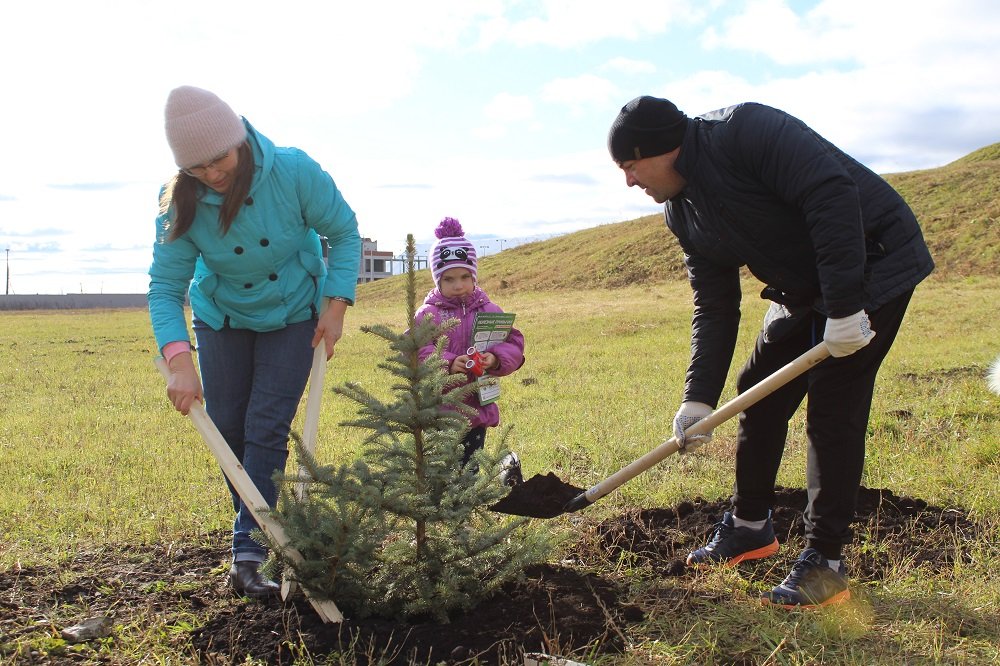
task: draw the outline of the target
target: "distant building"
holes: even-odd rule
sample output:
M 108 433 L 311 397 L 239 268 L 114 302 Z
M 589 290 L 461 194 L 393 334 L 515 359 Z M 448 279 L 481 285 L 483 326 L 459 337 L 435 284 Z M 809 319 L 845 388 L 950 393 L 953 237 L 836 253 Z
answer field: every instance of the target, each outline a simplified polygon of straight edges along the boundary
M 378 251 L 377 242 L 366 237 L 362 239 L 362 252 L 357 283 L 366 283 L 393 276 L 392 265 L 394 257 L 393 253 L 388 251 Z

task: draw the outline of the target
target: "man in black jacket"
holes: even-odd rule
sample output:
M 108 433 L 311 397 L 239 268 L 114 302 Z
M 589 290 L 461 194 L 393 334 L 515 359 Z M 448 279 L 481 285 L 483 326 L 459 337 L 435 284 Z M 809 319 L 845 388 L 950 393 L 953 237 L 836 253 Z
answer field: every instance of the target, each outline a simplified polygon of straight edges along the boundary
M 915 286 L 933 270 L 933 263 L 912 210 L 885 181 L 786 112 L 749 102 L 690 119 L 668 100 L 646 96 L 629 101 L 614 121 L 608 138 L 609 152 L 625 174 L 627 186 L 638 186 L 665 208 L 666 222 L 683 249 L 694 301 L 691 352 L 683 400 L 674 421 L 674 433 L 682 447 L 703 444 L 712 434 L 685 439 L 684 431 L 715 409 L 733 358 L 740 316 L 742 265 L 766 286 L 760 295 L 771 302 L 754 350 L 738 376 L 737 390 L 745 391 L 823 340 L 832 356 L 746 410 L 740 415 L 732 511 L 725 513 L 707 544 L 688 555 L 688 565 L 732 564 L 773 555 L 779 548 L 769 517 L 790 418 L 807 394 L 808 502 L 804 515 L 806 547 L 783 582 L 762 596 L 765 602 L 793 609 L 835 603 L 850 597 L 841 548 L 849 541 L 864 459 L 866 432 L 876 374 L 897 333 Z

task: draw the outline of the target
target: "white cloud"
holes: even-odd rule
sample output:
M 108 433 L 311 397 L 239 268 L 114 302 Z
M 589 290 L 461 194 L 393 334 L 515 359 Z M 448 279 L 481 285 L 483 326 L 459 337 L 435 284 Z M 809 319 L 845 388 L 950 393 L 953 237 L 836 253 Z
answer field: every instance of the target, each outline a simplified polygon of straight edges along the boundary
M 582 107 L 589 106 L 598 108 L 618 99 L 622 95 L 616 85 L 608 79 L 590 74 L 585 74 L 574 78 L 562 78 L 551 81 L 543 86 L 541 97 L 545 101 L 569 106 L 575 111 L 579 111 Z
M 0 59 L 5 62 L 0 171 L 0 248 L 16 248 L 15 283 L 33 290 L 76 291 L 104 266 L 105 286 L 131 279 L 132 291 L 144 290 L 150 243 L 158 184 L 173 170 L 162 132 L 163 103 L 170 88 L 185 83 L 213 89 L 277 143 L 302 147 L 327 167 L 360 217 L 362 232 L 397 250 L 409 230 L 427 238 L 442 215 L 458 216 L 474 233 L 507 237 L 569 230 L 636 217 L 659 209 L 643 193 L 627 189 L 603 148 L 604 136 L 618 108 L 636 93 L 661 94 L 692 114 L 751 99 L 786 109 L 880 172 L 935 167 L 1000 138 L 1000 5 L 992 0 L 915 1 L 827 0 L 811 3 L 752 0 L 748 2 L 637 0 L 625 8 L 599 0 L 437 0 L 431 3 L 330 3 L 310 1 L 222 3 L 176 0 L 168 10 L 143 2 L 53 0 L 10 4 L 0 25 Z
M 797 116 L 830 140 L 879 173 L 902 171 L 943 165 L 975 149 L 1000 140 L 1000 99 L 980 90 L 977 84 L 942 80 L 932 89 L 902 67 L 876 67 L 847 72 L 826 71 L 770 80 L 761 84 L 754 84 L 741 77 L 719 71 L 695 73 L 666 86 L 660 94 L 671 99 L 691 116 L 721 107 L 747 101 L 756 101 L 780 108 Z M 950 89 L 953 94 L 941 96 L 944 89 Z
M 473 129 L 473 135 L 484 140 L 492 140 L 503 138 L 512 127 L 517 126 L 528 129 L 538 129 L 538 122 L 531 122 L 535 115 L 535 108 L 534 103 L 530 97 L 525 95 L 516 95 L 504 92 L 496 95 L 483 107 L 482 112 L 486 124 Z
M 596 225 L 630 219 L 658 211 L 659 207 L 640 192 L 627 188 L 621 175 L 603 148 L 531 159 L 498 159 L 485 155 L 474 158 L 451 158 L 419 163 L 394 162 L 386 173 L 387 165 L 377 160 L 361 164 L 356 172 L 338 179 L 348 201 L 358 212 L 363 234 L 379 239 L 379 248 L 401 252 L 406 233 L 413 233 L 419 242 L 429 239 L 437 222 L 446 215 L 458 218 L 469 235 L 489 234 L 499 238 L 514 238 L 576 230 Z M 387 181 L 399 181 L 409 173 L 420 173 L 434 187 L 390 195 L 358 174 L 373 173 L 378 168 Z
M 509 123 L 520 122 L 532 118 L 534 114 L 534 105 L 530 97 L 522 95 L 516 95 L 504 92 L 495 95 L 491 101 L 484 106 L 483 114 L 488 120 L 503 123 Z
M 619 73 L 630 75 L 652 74 L 657 71 L 657 66 L 652 62 L 645 60 L 639 60 L 623 57 L 615 57 L 600 66 L 599 71 Z
M 561 48 L 574 48 L 611 38 L 634 40 L 663 33 L 674 23 L 692 23 L 705 14 L 699 3 L 688 0 L 634 0 L 624 6 L 604 0 L 541 0 L 537 2 L 507 4 L 505 13 L 493 17 L 483 25 L 482 44 L 487 46 L 500 42 L 507 42 L 518 46 L 545 45 Z
M 704 31 L 703 45 L 716 50 L 731 49 L 762 56 L 778 65 L 728 71 L 690 72 L 665 86 L 666 94 L 691 113 L 742 101 L 762 101 L 793 113 L 877 171 L 886 172 L 938 166 L 1000 138 L 1000 75 L 994 63 L 1000 62 L 1000 4 L 971 0 L 948 3 L 844 0 L 827 0 L 798 15 L 782 0 L 752 0 L 739 13 Z M 752 78 L 741 72 L 756 72 Z
M 457 48 L 483 10 L 455 0 L 431 3 L 333 3 L 296 1 L 277 3 L 255 0 L 239 3 L 177 0 L 167 9 L 151 3 L 98 0 L 91 2 L 17 3 L 6 9 L 0 28 L 0 61 L 4 62 L 5 102 L 0 108 L 0 126 L 6 128 L 45 128 L 41 131 L 11 132 L 4 153 L 19 156 L 20 163 L 0 163 L 0 182 L 24 182 L 44 172 L 51 182 L 69 182 L 86 172 L 88 181 L 135 179 L 138 162 L 146 177 L 159 179 L 164 173 L 149 164 L 172 164 L 162 136 L 162 109 L 169 89 L 186 83 L 214 90 L 239 113 L 247 112 L 260 127 L 275 127 L 279 118 L 304 128 L 345 123 L 411 95 L 424 61 L 423 52 Z M 73 145 L 52 161 L 51 150 Z
M 801 16 L 793 11 L 785 0 L 750 0 L 742 13 L 726 18 L 720 28 L 710 27 L 703 33 L 703 46 L 709 50 L 723 48 L 762 53 L 775 62 L 785 65 L 818 62 L 827 62 L 834 59 L 852 59 L 856 51 L 849 47 L 826 12 L 811 11 Z
M 932 63 L 942 55 L 960 52 L 977 53 L 981 56 L 995 53 L 1000 36 L 1000 4 L 983 0 L 959 0 L 949 3 L 907 0 L 823 0 L 806 12 L 796 13 L 787 0 L 749 0 L 741 11 L 722 20 L 720 25 L 707 27 L 702 34 L 702 45 L 709 50 L 729 49 L 763 55 L 779 65 L 829 64 L 870 66 L 905 63 L 912 67 Z

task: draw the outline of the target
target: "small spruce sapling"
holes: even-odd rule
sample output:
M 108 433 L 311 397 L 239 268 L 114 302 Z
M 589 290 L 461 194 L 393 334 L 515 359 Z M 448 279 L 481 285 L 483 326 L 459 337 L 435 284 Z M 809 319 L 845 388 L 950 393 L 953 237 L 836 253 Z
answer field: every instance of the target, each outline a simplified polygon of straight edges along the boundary
M 462 467 L 463 438 L 468 429 L 468 409 L 462 399 L 476 388 L 459 375 L 449 375 L 441 354 L 450 321 L 438 326 L 429 318 L 416 322 L 415 244 L 411 234 L 407 239 L 407 330 L 400 334 L 381 324 L 361 328 L 387 341 L 392 353 L 378 366 L 394 376 L 391 401 L 383 401 L 353 382 L 334 390 L 360 405 L 357 417 L 343 424 L 367 431 L 361 458 L 348 466 L 323 466 L 298 445 L 306 476 L 281 476 L 281 502 L 273 515 L 282 523 L 290 542 L 305 558 L 301 565 L 284 560 L 298 582 L 315 596 L 329 598 L 356 616 L 376 615 L 399 618 L 427 616 L 446 622 L 449 612 L 472 608 L 508 581 L 521 577 L 526 566 L 544 560 L 550 544 L 544 531 L 527 529 L 526 520 L 503 517 L 487 509 L 510 491 L 499 482 L 500 462 L 507 453 L 503 442 L 492 451 L 478 450 L 467 467 Z M 418 350 L 433 343 L 437 351 L 421 363 Z M 297 481 L 306 481 L 306 491 L 299 499 L 291 489 Z

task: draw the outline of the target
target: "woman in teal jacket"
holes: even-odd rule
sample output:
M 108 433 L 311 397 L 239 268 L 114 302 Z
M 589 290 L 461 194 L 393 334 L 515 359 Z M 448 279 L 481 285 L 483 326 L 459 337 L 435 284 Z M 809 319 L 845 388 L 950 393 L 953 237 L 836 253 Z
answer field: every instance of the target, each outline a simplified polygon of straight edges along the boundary
M 187 414 L 194 400 L 205 400 L 206 410 L 271 507 L 278 499 L 273 474 L 284 470 L 290 428 L 310 372 L 313 348 L 323 338 L 329 359 L 342 333 L 344 313 L 354 299 L 361 247 L 356 218 L 330 176 L 302 150 L 277 147 L 210 91 L 185 85 L 170 92 L 166 107 L 166 136 L 179 170 L 161 192 L 148 296 L 151 319 L 157 345 L 169 366 L 168 397 L 178 411 Z M 275 595 L 280 588 L 258 572 L 267 550 L 249 536 L 258 523 L 230 485 L 235 512 L 230 580 L 238 593 L 259 597 Z M 184 310 L 185 297 L 190 296 L 201 381 L 195 368 Z M 329 243 L 325 262 L 322 237 Z

